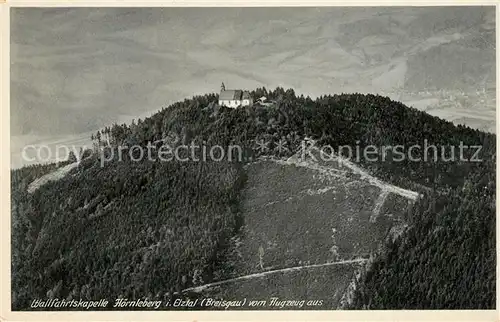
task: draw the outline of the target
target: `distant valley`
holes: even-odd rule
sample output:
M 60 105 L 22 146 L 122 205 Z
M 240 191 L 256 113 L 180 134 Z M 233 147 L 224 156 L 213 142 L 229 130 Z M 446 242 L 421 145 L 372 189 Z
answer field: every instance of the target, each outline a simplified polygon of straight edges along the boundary
M 23 164 L 18 155 L 21 148 L 36 141 L 27 136 L 47 138 L 43 142 L 49 142 L 58 137 L 83 138 L 87 133 L 122 120 L 116 115 L 129 115 L 128 120 L 149 115 L 160 107 L 196 94 L 216 92 L 221 81 L 232 87 L 252 89 L 260 86 L 294 88 L 298 93 L 315 97 L 328 93 L 369 93 L 385 95 L 420 109 L 429 109 L 429 114 L 486 131 L 495 132 L 495 51 L 494 18 L 487 9 L 466 10 L 438 8 L 394 8 L 379 11 L 352 8 L 330 9 L 307 8 L 300 11 L 290 8 L 271 10 L 255 8 L 210 9 L 208 15 L 198 10 L 178 9 L 127 12 L 120 9 L 111 9 L 119 17 L 98 36 L 91 36 L 90 31 L 97 29 L 109 13 L 105 11 L 68 9 L 64 15 L 50 12 L 38 19 L 49 19 L 59 26 L 51 36 L 13 38 L 11 132 L 15 143 L 11 146 L 13 166 Z M 457 91 L 469 95 L 485 90 L 484 101 L 472 102 L 465 100 L 459 108 L 447 106 L 442 100 L 442 91 L 448 96 Z M 85 50 L 66 52 L 80 43 L 86 44 Z M 81 29 L 73 30 L 75 19 L 81 22 Z M 429 108 L 429 99 L 439 100 Z

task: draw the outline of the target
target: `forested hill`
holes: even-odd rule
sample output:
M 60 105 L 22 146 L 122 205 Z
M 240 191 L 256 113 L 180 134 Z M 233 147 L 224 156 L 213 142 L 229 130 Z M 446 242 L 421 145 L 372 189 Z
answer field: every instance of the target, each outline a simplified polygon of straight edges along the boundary
M 247 108 L 233 109 L 216 106 L 217 96 L 213 94 L 202 96 L 176 103 L 152 116 L 131 125 L 113 125 L 94 137 L 108 136 L 113 144 L 144 144 L 162 139 L 171 132 L 181 136 L 183 142 L 205 142 L 209 145 L 216 144 L 224 145 L 237 144 L 248 147 L 255 153 L 254 144 L 260 140 L 269 141 L 270 154 L 280 154 L 277 144 L 279 140 L 284 140 L 290 154 L 296 151 L 300 146 L 302 139 L 307 136 L 318 140 L 317 146 L 330 145 L 334 148 L 345 145 L 362 148 L 372 144 L 377 147 L 403 145 L 408 148 L 413 145 L 423 146 L 425 141 L 438 147 L 439 155 L 441 146 L 446 147 L 447 157 L 450 145 L 459 146 L 461 141 L 467 146 L 480 145 L 484 146 L 478 158 L 490 160 L 495 150 L 495 135 L 483 132 L 449 122 L 381 96 L 374 95 L 348 94 L 322 96 L 314 100 L 303 96 L 296 96 L 292 89 L 285 90 L 280 88 L 268 92 L 265 88 L 251 92 L 254 97 L 265 96 L 275 103 L 268 107 L 256 105 Z M 406 159 L 395 164 L 389 154 L 384 162 L 365 161 L 361 155 L 359 162 L 373 173 L 396 184 L 405 185 L 411 182 L 422 184 L 428 187 L 434 185 L 455 187 L 462 184 L 466 173 L 485 166 L 480 162 L 417 162 Z M 470 158 L 474 151 L 470 149 L 465 151 L 465 157 Z
M 305 136 L 317 140 L 317 145 L 367 147 L 424 145 L 424 140 L 438 147 L 482 146 L 478 162 L 433 160 L 428 162 L 400 161 L 390 154 L 382 161 L 354 160 L 378 177 L 397 185 L 419 191 L 425 195 L 419 204 L 410 229 L 387 247 L 387 252 L 378 257 L 362 280 L 353 305 L 361 308 L 493 308 L 495 301 L 495 135 L 456 125 L 381 96 L 352 94 L 322 96 L 314 100 L 280 88 L 271 91 L 261 88 L 252 92 L 253 97 L 266 96 L 273 104 L 233 109 L 218 106 L 216 94 L 194 97 L 162 109 L 151 117 L 126 125 L 115 124 L 94 135 L 97 146 L 108 142 L 114 147 L 160 141 L 176 133 L 183 144 L 198 143 L 227 146 L 239 144 L 245 148 L 242 163 L 261 154 L 287 157 L 298 151 Z M 13 308 L 26 309 L 31 297 L 95 298 L 123 295 L 129 298 L 144 296 L 166 298 L 179 290 L 197 283 L 201 279 L 206 282 L 223 278 L 232 267 L 224 264 L 224 249 L 241 224 L 238 193 L 245 182 L 245 173 L 240 162 L 133 162 L 129 159 L 110 162 L 101 167 L 98 156 L 94 155 L 60 181 L 44 185 L 29 196 L 23 190 L 27 183 L 24 173 L 32 179 L 48 171 L 48 166 L 26 168 L 13 171 Z M 269 151 L 261 151 L 254 146 L 261 140 L 269 142 Z M 464 157 L 469 159 L 476 150 L 465 150 Z

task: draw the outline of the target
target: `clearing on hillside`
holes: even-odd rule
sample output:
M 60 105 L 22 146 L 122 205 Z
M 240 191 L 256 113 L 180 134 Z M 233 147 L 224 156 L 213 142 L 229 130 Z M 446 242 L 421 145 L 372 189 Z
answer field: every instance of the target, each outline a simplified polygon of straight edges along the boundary
M 379 247 L 395 228 L 406 226 L 408 208 L 414 201 L 412 192 L 388 185 L 365 173 L 360 168 L 340 166 L 336 163 L 325 165 L 313 162 L 297 162 L 292 159 L 286 160 L 265 159 L 247 165 L 248 183 L 242 194 L 243 227 L 238 238 L 233 240 L 230 262 L 233 268 L 231 277 L 236 279 L 200 289 L 203 296 L 241 298 L 269 298 L 273 296 L 321 300 L 323 305 L 314 309 L 337 308 L 344 293 L 353 279 L 355 272 L 364 262 L 359 260 L 367 257 Z M 295 268 L 268 274 L 261 273 L 287 268 Z M 319 265 L 343 261 L 347 263 L 323 266 Z

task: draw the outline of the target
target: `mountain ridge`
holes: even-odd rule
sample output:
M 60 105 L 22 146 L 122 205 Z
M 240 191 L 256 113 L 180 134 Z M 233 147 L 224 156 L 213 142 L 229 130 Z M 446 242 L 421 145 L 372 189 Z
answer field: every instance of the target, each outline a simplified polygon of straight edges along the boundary
M 266 96 L 276 101 L 275 106 L 232 109 L 217 106 L 215 94 L 197 96 L 174 104 L 143 120 L 105 128 L 99 136 L 109 135 L 112 146 L 127 144 L 143 145 L 160 140 L 171 132 L 178 133 L 182 143 L 206 141 L 208 145 L 242 144 L 248 156 L 258 157 L 263 154 L 252 150 L 252 143 L 262 139 L 270 142 L 270 154 L 282 158 L 290 155 L 300 147 L 302 137 L 313 137 L 320 143 L 335 146 L 350 144 L 359 146 L 421 143 L 424 138 L 440 146 L 449 146 L 463 142 L 468 145 L 481 144 L 482 163 L 453 162 L 419 163 L 389 161 L 385 162 L 361 160 L 359 164 L 373 175 L 392 184 L 418 191 L 425 195 L 413 210 L 410 222 L 413 228 L 386 246 L 388 251 L 375 258 L 374 270 L 364 274 L 353 305 L 359 307 L 452 308 L 467 302 L 472 307 L 491 307 L 494 303 L 494 267 L 490 265 L 495 253 L 491 238 L 492 227 L 485 224 L 494 220 L 494 182 L 490 177 L 494 173 L 496 136 L 444 121 L 381 96 L 355 94 L 327 95 L 315 99 L 295 95 L 293 90 L 259 88 L 251 92 L 256 97 Z M 61 180 L 43 185 L 31 195 L 25 195 L 26 186 L 40 173 L 53 166 L 38 166 L 23 168 L 12 172 L 13 210 L 13 276 L 14 308 L 28 309 L 29 289 L 40 297 L 51 296 L 73 297 L 116 296 L 123 293 L 132 298 L 150 293 L 151 297 L 170 298 L 191 284 L 217 280 L 230 275 L 238 263 L 230 259 L 231 237 L 236 236 L 244 223 L 240 192 L 247 180 L 245 171 L 239 162 L 134 162 L 130 160 L 111 162 L 100 168 L 98 157 L 94 157 L 84 161 Z M 443 265 L 442 271 L 449 268 L 448 255 L 453 257 L 457 273 L 467 274 L 482 282 L 470 288 L 470 292 L 480 291 L 487 295 L 465 300 L 469 293 L 446 295 L 434 289 L 443 282 L 451 289 L 462 287 L 454 280 L 449 280 L 407 267 L 396 276 L 411 274 L 430 287 L 427 303 L 414 302 L 405 292 L 423 292 L 403 283 L 380 283 L 387 280 L 386 271 L 376 269 L 385 263 L 397 271 L 397 259 L 390 254 L 399 251 L 398 245 L 424 250 L 423 255 L 435 247 L 444 257 L 416 257 L 423 264 L 434 261 Z M 488 240 L 474 241 L 475 249 L 481 249 L 482 259 L 472 256 L 462 258 L 439 242 L 427 243 L 437 237 L 427 233 L 426 227 L 452 221 L 455 209 L 462 225 L 452 224 L 446 229 L 457 237 L 463 229 L 473 229 L 473 234 L 461 238 L 465 250 L 476 234 L 490 236 Z M 398 288 L 405 295 L 397 298 L 380 296 L 378 292 L 387 287 Z M 469 274 L 467 270 L 475 259 L 484 264 L 478 270 L 485 274 Z M 487 205 L 478 210 L 470 203 L 459 205 L 469 197 L 484 200 L 476 205 Z M 285 140 L 290 150 L 284 153 L 276 148 L 279 140 Z M 63 237 L 59 241 L 50 239 L 50 232 L 59 232 Z M 89 251 L 96 253 L 96 258 L 85 264 Z M 209 245 L 198 250 L 197 238 Z M 39 277 L 29 278 L 33 270 L 42 272 Z M 126 240 L 121 235 L 135 238 L 137 245 Z M 443 240 L 449 240 L 449 235 L 438 235 Z M 168 282 L 158 276 L 172 276 Z M 446 199 L 447 195 L 454 196 L 449 203 Z M 445 195 L 437 191 L 451 191 Z M 196 228 L 188 228 L 191 222 Z

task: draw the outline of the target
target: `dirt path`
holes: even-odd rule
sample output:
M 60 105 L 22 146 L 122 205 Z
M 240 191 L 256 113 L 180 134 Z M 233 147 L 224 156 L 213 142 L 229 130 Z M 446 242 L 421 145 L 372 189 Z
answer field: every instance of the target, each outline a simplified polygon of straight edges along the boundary
M 338 265 L 359 263 L 363 263 L 368 260 L 360 257 L 359 259 L 349 260 L 327 263 L 311 265 L 299 266 L 281 269 L 266 271 L 258 273 L 255 273 L 226 280 L 216 282 L 194 287 L 188 288 L 183 290 L 182 293 L 188 292 L 192 292 L 199 293 L 209 288 L 229 283 L 234 282 L 256 278 L 261 278 L 268 275 L 273 274 L 280 273 L 284 273 L 306 269 L 310 269 L 322 267 Z
M 336 168 L 321 165 L 313 161 L 302 160 L 297 156 L 311 154 L 320 156 L 321 152 L 318 148 L 313 147 L 308 151 L 304 152 L 300 151 L 295 155 L 286 160 L 273 160 L 280 164 L 286 164 L 293 165 L 319 171 L 325 174 L 337 177 L 345 177 L 349 172 L 360 176 L 360 180 L 366 180 L 371 184 L 380 188 L 382 191 L 394 193 L 415 201 L 419 196 L 418 192 L 405 189 L 385 182 L 371 175 L 366 171 L 352 162 L 340 156 L 336 156 L 330 161 L 338 165 L 338 169 Z M 342 167 L 346 167 L 349 171 L 341 170 Z

